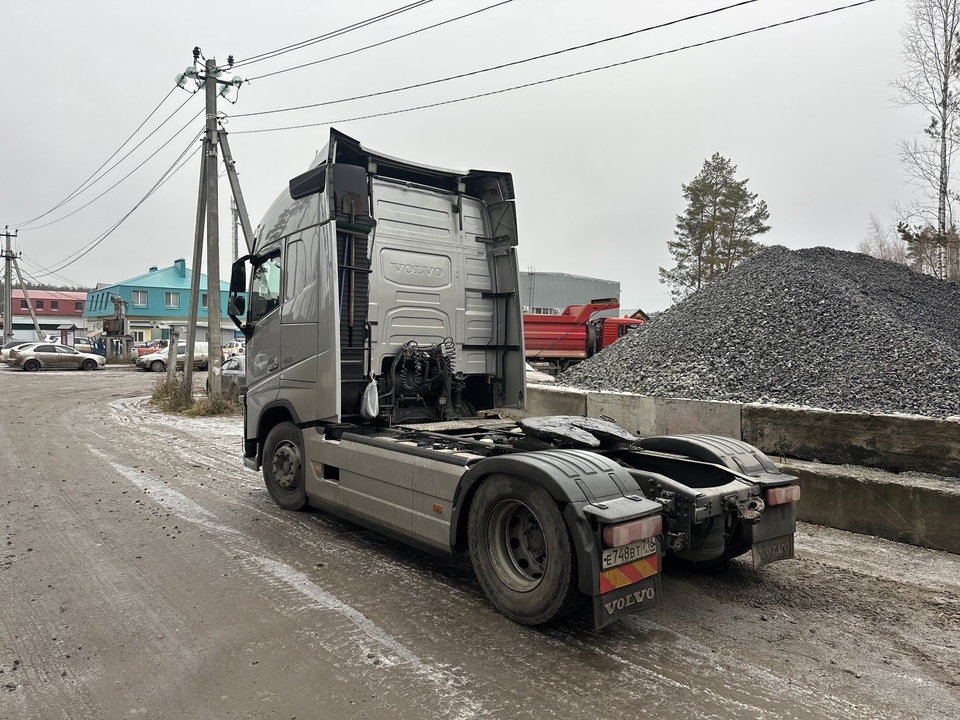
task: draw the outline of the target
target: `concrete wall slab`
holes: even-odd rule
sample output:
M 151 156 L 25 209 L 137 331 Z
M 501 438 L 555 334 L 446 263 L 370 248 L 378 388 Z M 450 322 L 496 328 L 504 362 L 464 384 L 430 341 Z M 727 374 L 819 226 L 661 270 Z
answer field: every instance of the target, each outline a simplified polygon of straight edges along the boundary
M 937 478 L 908 477 L 873 469 L 848 466 L 835 466 L 816 463 L 790 461 L 779 463 L 781 471 L 800 477 L 801 496 L 797 509 L 797 520 L 960 554 L 960 535 L 957 531 L 957 518 L 960 514 L 960 482 Z
M 894 472 L 913 471 L 948 476 L 960 476 L 960 422 L 917 417 L 857 414 L 754 404 L 742 406 L 743 440 L 770 454 L 841 465 L 846 464 L 874 467 Z
M 656 398 L 656 435 L 677 434 L 710 434 L 742 439 L 741 416 L 741 407 L 739 403 L 662 398 Z
M 657 410 L 655 398 L 619 393 L 597 392 L 588 392 L 586 400 L 586 412 L 588 416 L 596 418 L 602 416 L 612 418 L 614 422 L 629 432 L 641 437 L 658 434 L 656 428 Z
M 526 401 L 524 414 L 531 416 L 566 415 L 587 416 L 587 392 L 574 389 L 554 387 L 547 385 L 541 385 L 532 384 L 526 386 Z

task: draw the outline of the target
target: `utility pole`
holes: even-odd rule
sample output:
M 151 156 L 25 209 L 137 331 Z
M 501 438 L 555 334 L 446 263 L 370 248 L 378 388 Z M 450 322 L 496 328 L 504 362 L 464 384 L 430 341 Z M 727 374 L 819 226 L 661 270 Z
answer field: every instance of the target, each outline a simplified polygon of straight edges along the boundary
M 192 380 L 194 353 L 200 296 L 199 292 L 202 263 L 206 206 L 206 153 L 201 153 L 201 158 L 193 256 L 189 310 L 186 343 L 186 353 L 182 393 L 185 401 L 189 400 L 192 395 Z
M 224 162 L 236 207 L 237 215 L 243 231 L 248 253 L 253 253 L 254 241 L 253 232 L 235 166 L 235 162 L 230 149 L 226 131 L 221 130 L 219 134 L 220 145 L 223 152 Z
M 4 272 L 4 292 L 3 299 L 4 305 L 3 328 L 3 345 L 13 339 L 13 316 L 12 297 L 11 264 L 14 258 L 11 245 L 11 239 L 17 236 L 16 229 L 13 234 L 9 233 L 9 228 L 6 226 L 2 237 L 5 237 L 6 243 L 3 255 L 5 263 Z
M 206 126 L 207 132 L 205 154 L 206 173 L 208 177 L 206 206 L 207 242 L 208 257 L 207 261 L 208 323 L 209 365 L 208 374 L 211 397 L 218 397 L 222 394 L 221 371 L 221 330 L 219 226 L 218 199 L 218 168 L 217 85 L 216 78 L 219 73 L 214 58 L 207 58 L 206 63 L 206 85 L 205 83 L 207 121 Z
M 34 325 L 38 340 L 43 341 L 45 333 L 41 329 L 38 319 L 34 310 L 33 304 L 30 300 L 27 288 L 24 282 L 19 266 L 15 257 L 10 260 L 16 272 L 20 286 L 24 295 L 24 299 L 26 303 Z
M 238 253 L 238 212 L 236 202 L 231 195 L 232 234 L 232 263 L 236 263 L 239 256 Z
M 239 89 L 243 82 L 242 78 L 234 77 L 230 81 L 218 80 L 222 73 L 214 58 L 206 59 L 202 73 L 197 67 L 201 53 L 197 46 L 193 52 L 194 63 L 176 77 L 177 86 L 183 88 L 189 78 L 205 89 L 206 111 L 206 131 L 201 166 L 195 236 L 193 275 L 191 279 L 191 308 L 187 331 L 187 343 L 183 390 L 184 396 L 188 399 L 192 393 L 192 370 L 197 324 L 197 309 L 200 304 L 199 279 L 201 270 L 204 223 L 206 224 L 207 258 L 208 377 L 210 397 L 222 395 L 221 362 L 222 340 L 221 329 L 220 252 L 219 241 L 218 144 L 222 146 L 235 202 L 234 223 L 238 217 L 246 235 L 248 247 L 252 247 L 252 233 L 225 135 L 218 127 L 217 96 L 226 97 L 231 88 Z M 234 229 L 234 260 L 237 260 L 237 237 Z M 233 67 L 233 55 L 228 57 L 228 66 Z

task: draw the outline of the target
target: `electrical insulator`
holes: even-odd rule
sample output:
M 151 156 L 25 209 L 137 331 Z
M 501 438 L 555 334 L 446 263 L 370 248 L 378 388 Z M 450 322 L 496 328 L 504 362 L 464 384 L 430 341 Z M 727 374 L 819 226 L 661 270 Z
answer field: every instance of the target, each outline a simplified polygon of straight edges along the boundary
M 193 54 L 194 62 L 197 62 L 200 56 L 201 51 L 199 47 L 195 46 L 193 50 Z
M 234 57 L 231 53 L 228 57 L 227 61 L 228 63 L 228 67 L 232 68 L 234 64 Z

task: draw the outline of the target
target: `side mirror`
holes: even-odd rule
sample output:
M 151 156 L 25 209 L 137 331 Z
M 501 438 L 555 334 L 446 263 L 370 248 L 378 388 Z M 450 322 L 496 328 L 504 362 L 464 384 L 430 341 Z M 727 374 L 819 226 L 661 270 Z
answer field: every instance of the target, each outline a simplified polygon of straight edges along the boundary
M 230 287 L 230 293 L 234 295 L 247 291 L 246 270 L 246 262 L 250 257 L 249 255 L 239 259 L 232 265 Z

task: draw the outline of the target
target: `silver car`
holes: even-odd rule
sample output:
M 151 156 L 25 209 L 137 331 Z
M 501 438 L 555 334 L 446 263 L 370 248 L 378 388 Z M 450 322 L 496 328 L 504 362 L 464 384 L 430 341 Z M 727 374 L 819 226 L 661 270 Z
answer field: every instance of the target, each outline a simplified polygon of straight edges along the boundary
M 239 395 L 245 392 L 245 356 L 241 355 L 237 355 L 226 359 L 222 365 L 221 370 L 221 384 L 223 393 L 228 394 L 234 393 Z M 209 396 L 210 393 L 210 383 L 208 378 L 206 382 L 206 391 Z
M 0 361 L 7 362 L 10 352 L 12 349 L 28 345 L 36 344 L 38 340 L 30 340 L 26 341 L 22 340 L 13 340 L 4 345 L 0 351 Z
M 145 370 L 155 372 L 166 372 L 171 349 L 169 346 L 157 352 L 140 356 L 136 361 L 137 366 Z M 208 355 L 208 342 L 195 342 L 194 347 L 194 354 L 193 365 L 195 369 L 207 369 L 209 364 Z M 186 360 L 186 342 L 179 342 L 175 349 L 177 368 L 182 368 Z
M 56 369 L 72 369 L 93 370 L 104 367 L 106 361 L 105 357 L 95 354 L 79 352 L 73 348 L 58 344 L 36 343 L 11 349 L 6 363 L 14 368 L 19 367 L 26 371 L 35 371 L 43 368 Z

